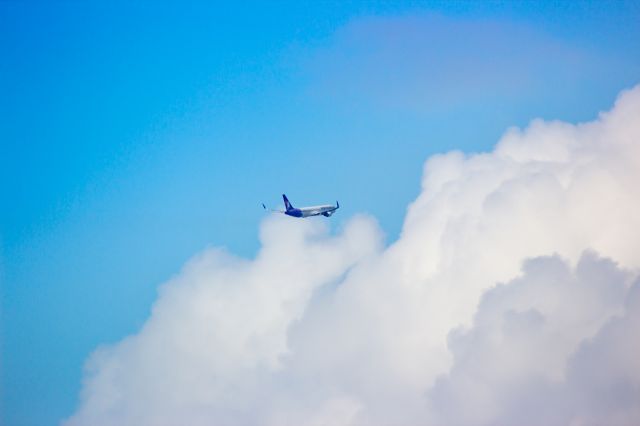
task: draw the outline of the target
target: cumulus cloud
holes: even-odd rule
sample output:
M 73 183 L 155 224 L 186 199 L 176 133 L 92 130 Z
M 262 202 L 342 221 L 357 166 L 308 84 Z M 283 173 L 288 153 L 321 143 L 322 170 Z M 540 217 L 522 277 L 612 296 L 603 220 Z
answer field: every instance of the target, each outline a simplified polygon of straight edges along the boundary
M 472 155 L 455 152 L 434 156 L 426 161 L 421 194 L 409 207 L 400 239 L 386 248 L 374 219 L 364 216 L 352 218 L 338 235 L 330 235 L 322 220 L 295 221 L 287 217 L 270 217 L 261 224 L 262 248 L 254 260 L 241 259 L 218 249 L 205 250 L 162 288 L 148 320 L 140 331 L 116 344 L 97 349 L 87 363 L 80 404 L 66 425 L 362 425 L 639 424 L 640 415 L 640 331 L 640 91 L 639 87 L 621 94 L 613 109 L 592 122 L 580 124 L 534 121 L 527 129 L 509 129 L 492 152 Z
M 565 261 L 557 257 L 541 257 L 526 261 L 522 276 L 488 291 L 483 295 L 471 328 L 452 332 L 449 336 L 449 347 L 454 357 L 453 367 L 449 373 L 438 380 L 430 391 L 432 411 L 439 416 L 437 424 L 562 425 L 637 424 L 640 414 L 640 363 L 636 354 L 640 348 L 640 325 L 637 318 L 640 313 L 637 306 L 640 281 L 634 275 L 620 269 L 610 260 L 600 259 L 593 253 L 585 252 L 574 269 Z

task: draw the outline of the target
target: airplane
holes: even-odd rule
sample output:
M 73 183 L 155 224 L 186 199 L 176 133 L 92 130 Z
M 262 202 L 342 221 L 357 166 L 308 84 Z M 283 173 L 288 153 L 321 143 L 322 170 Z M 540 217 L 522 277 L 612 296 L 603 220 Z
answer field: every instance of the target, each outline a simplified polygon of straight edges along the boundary
M 286 210 L 270 210 L 271 211 L 282 213 L 293 217 L 304 218 L 306 217 L 322 215 L 326 217 L 329 217 L 340 207 L 338 202 L 336 200 L 336 206 L 330 205 L 311 206 L 311 207 L 294 208 L 290 202 L 285 194 L 282 194 Z M 264 204 L 261 204 L 265 210 L 269 210 Z

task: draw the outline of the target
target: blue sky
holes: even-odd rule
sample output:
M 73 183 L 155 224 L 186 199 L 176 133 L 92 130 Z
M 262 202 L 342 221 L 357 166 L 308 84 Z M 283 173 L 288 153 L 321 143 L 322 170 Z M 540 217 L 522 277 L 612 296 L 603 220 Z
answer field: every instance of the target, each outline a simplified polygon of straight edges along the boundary
M 610 106 L 618 92 L 639 82 L 640 65 L 640 7 L 632 2 L 573 2 L 568 4 L 521 2 L 411 2 L 401 6 L 385 2 L 279 3 L 275 6 L 262 4 L 177 6 L 148 4 L 0 4 L 0 188 L 1 380 L 3 425 L 52 425 L 73 412 L 80 387 L 83 361 L 94 348 L 136 331 L 148 315 L 158 285 L 170 278 L 188 258 L 209 245 L 222 246 L 239 255 L 252 256 L 258 248 L 257 226 L 264 215 L 259 203 L 278 205 L 283 191 L 297 204 L 341 201 L 341 211 L 330 220 L 337 227 L 357 211 L 375 216 L 391 242 L 399 234 L 406 207 L 418 192 L 423 162 L 430 154 L 456 149 L 471 153 L 490 149 L 509 125 L 522 126 L 534 118 L 586 121 Z

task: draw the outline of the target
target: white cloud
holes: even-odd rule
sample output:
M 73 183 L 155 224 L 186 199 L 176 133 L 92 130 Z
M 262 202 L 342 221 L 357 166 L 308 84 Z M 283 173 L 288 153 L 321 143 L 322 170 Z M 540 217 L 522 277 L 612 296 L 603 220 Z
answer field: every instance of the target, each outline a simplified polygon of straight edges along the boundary
M 448 344 L 454 356 L 454 363 L 450 373 L 440 378 L 430 393 L 432 410 L 439 415 L 437 424 L 513 425 L 536 424 L 637 424 L 640 406 L 640 364 L 636 355 L 640 349 L 640 322 L 636 319 L 640 313 L 640 306 L 630 306 L 624 311 L 625 302 L 636 305 L 640 279 L 626 296 L 634 277 L 607 260 L 599 259 L 592 253 L 586 251 L 574 270 L 564 261 L 556 257 L 541 257 L 526 262 L 523 275 L 504 285 L 497 286 L 485 293 L 476 313 L 473 328 L 451 332 Z M 603 404 L 607 399 L 614 400 L 614 404 Z
M 320 221 L 270 217 L 261 226 L 262 249 L 255 260 L 240 259 L 213 248 L 194 258 L 180 274 L 163 286 L 150 318 L 140 332 L 114 345 L 98 349 L 89 359 L 79 408 L 66 425 L 96 425 L 261 424 L 272 425 L 507 424 L 636 424 L 640 422 L 640 364 L 632 354 L 640 352 L 640 312 L 638 276 L 640 255 L 640 93 L 640 86 L 621 95 L 613 109 L 593 122 L 582 124 L 534 121 L 526 130 L 510 129 L 491 153 L 467 156 L 457 152 L 432 157 L 426 162 L 421 194 L 409 208 L 401 237 L 392 245 L 383 249 L 380 232 L 372 218 L 355 217 L 338 236 L 330 236 Z

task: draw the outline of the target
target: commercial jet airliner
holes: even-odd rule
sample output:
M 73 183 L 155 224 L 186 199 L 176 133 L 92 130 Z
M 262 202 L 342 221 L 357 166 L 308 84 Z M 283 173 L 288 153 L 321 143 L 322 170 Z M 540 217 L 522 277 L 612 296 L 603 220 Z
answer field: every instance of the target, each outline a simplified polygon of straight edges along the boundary
M 340 207 L 337 201 L 335 206 L 331 205 L 324 205 L 307 207 L 297 208 L 293 207 L 289 201 L 285 194 L 282 195 L 284 202 L 285 210 L 270 210 L 272 211 L 279 212 L 291 216 L 301 218 L 305 218 L 305 217 L 322 215 L 326 217 L 330 216 Z M 268 210 L 264 204 L 261 204 L 265 210 Z

